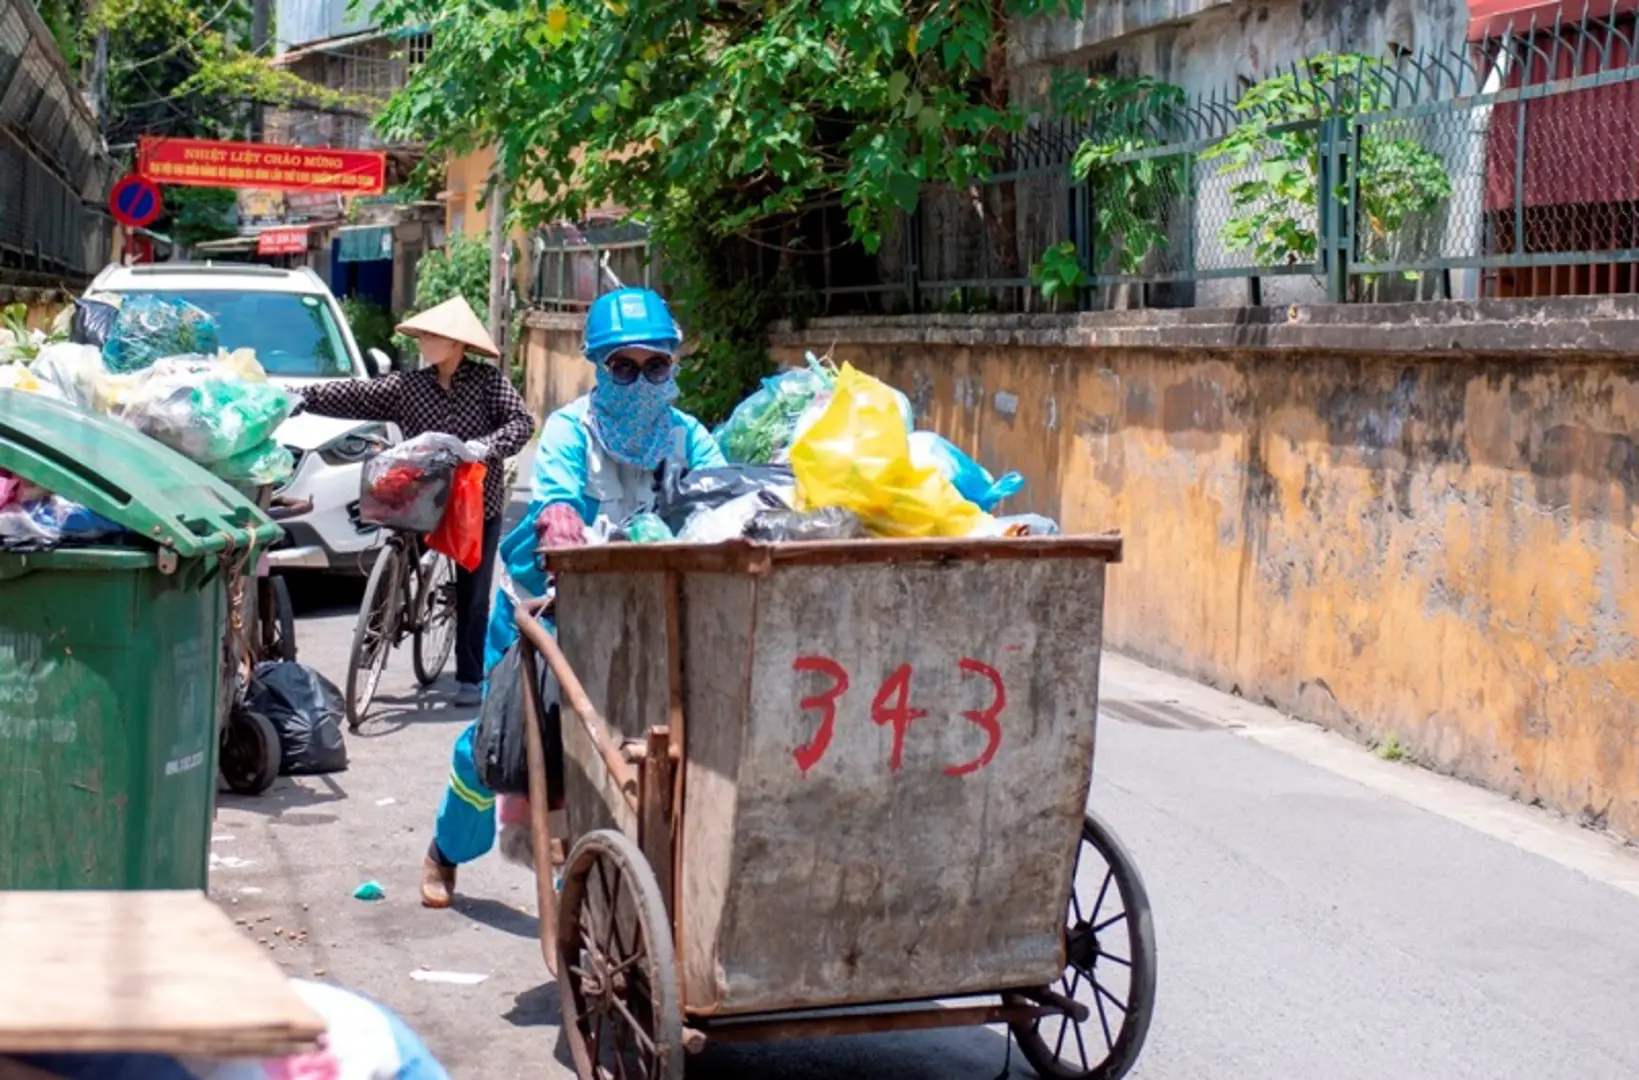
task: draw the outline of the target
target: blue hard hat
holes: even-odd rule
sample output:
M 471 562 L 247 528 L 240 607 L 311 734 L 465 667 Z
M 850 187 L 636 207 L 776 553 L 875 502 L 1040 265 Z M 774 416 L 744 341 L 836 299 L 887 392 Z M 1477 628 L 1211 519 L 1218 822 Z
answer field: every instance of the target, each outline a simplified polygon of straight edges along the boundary
M 664 299 L 652 290 L 637 288 L 623 288 L 599 296 L 589 311 L 585 326 L 584 353 L 591 361 L 600 362 L 611 353 L 623 347 L 642 346 L 674 356 L 682 345 L 682 334 Z

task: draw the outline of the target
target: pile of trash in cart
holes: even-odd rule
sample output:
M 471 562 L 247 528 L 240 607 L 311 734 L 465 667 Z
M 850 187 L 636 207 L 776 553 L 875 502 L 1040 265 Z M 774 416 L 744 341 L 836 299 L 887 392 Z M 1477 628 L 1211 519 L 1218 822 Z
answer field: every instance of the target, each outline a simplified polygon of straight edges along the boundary
M 222 351 L 213 318 L 203 310 L 181 299 L 135 298 L 124 301 L 77 300 L 49 330 L 29 330 L 13 317 L 0 332 L 0 389 L 52 396 L 88 413 L 110 417 L 167 446 L 246 492 L 289 480 L 295 465 L 291 452 L 273 441 L 273 433 L 297 405 L 297 398 L 269 382 L 251 350 Z M 0 470 L 0 550 L 32 550 L 119 540 L 120 527 L 55 494 Z
M 914 411 L 907 395 L 845 363 L 840 370 L 810 354 L 805 365 L 768 377 L 713 433 L 729 465 L 688 471 L 666 464 L 657 477 L 655 508 L 615 525 L 603 519 L 588 528 L 588 542 L 718 542 L 739 537 L 766 542 L 876 538 L 1045 536 L 1059 532 L 1055 522 L 1038 514 L 1000 514 L 1001 505 L 1024 489 L 1024 480 L 1016 471 L 997 477 L 937 432 L 916 429 Z

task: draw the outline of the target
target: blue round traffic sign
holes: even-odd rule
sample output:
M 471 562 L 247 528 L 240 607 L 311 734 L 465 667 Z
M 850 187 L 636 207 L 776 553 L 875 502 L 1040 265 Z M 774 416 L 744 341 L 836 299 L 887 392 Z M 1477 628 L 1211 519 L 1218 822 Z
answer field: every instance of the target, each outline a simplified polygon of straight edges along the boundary
M 114 219 L 122 225 L 135 228 L 145 227 L 159 218 L 163 212 L 163 205 L 160 191 L 157 185 L 147 178 L 133 174 L 124 177 L 113 186 L 109 198 L 109 207 Z

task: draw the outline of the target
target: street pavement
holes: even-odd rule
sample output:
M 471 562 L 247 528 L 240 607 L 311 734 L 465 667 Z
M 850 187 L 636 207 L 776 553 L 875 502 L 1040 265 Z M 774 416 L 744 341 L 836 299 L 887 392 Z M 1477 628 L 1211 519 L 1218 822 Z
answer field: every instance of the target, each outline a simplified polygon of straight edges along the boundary
M 1134 1077 L 1143 1080 L 1514 1078 L 1582 1080 L 1639 1078 L 1639 855 L 1610 839 L 1406 763 L 1386 761 L 1341 738 L 1118 657 L 1106 656 L 1093 803 L 1130 849 L 1148 884 L 1160 954 L 1155 1020 Z M 369 995 L 402 1014 L 457 1079 L 570 1077 L 558 1006 L 536 942 L 532 878 L 494 854 L 463 870 L 457 907 L 436 913 L 418 906 L 418 872 L 449 766 L 450 746 L 472 714 L 449 706 L 453 685 L 416 692 L 407 654 L 394 656 L 375 714 L 349 743 L 350 769 L 336 776 L 282 780 L 263 798 L 221 797 L 213 847 L 212 894 L 292 976 L 321 978 Z M 980 1029 L 715 1049 L 690 1064 L 690 1077 L 813 1080 L 991 1080 L 1003 1073 L 1009 1043 L 1000 1030 Z M 357 584 L 324 582 L 299 589 L 301 659 L 341 683 L 359 591 Z M 352 899 L 355 887 L 373 879 L 386 891 L 378 903 Z M 1031 1075 L 1015 1050 L 1013 1075 Z

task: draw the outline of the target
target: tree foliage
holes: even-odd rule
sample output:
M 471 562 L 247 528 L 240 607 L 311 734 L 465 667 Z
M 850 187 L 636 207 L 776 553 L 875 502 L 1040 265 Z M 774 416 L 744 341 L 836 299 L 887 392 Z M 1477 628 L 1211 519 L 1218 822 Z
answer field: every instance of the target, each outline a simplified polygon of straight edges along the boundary
M 82 7 L 80 0 L 47 0 L 40 9 L 68 65 L 90 81 L 98 37 L 107 32 L 105 135 L 113 146 L 125 146 L 143 135 L 237 138 L 246 134 L 254 104 L 344 109 L 357 105 L 344 96 L 301 79 L 251 49 L 251 4 L 246 0 L 105 0 Z
M 470 3 L 466 0 L 386 0 L 375 12 L 386 27 L 430 27 L 433 48 L 381 119 L 388 137 L 420 140 L 455 154 L 493 145 L 505 180 L 522 193 L 515 215 L 527 224 L 581 220 L 589 210 L 613 204 L 649 224 L 673 271 L 687 271 L 672 287 L 696 324 L 709 300 L 721 311 L 732 284 L 710 279 L 715 247 L 776 215 L 794 212 L 833 192 L 842 199 L 853 238 L 875 251 L 891 213 L 915 207 L 922 185 L 935 181 L 966 187 L 985 175 L 1006 136 L 1022 124 L 1022 111 L 1010 100 L 1007 72 L 1008 21 L 1079 7 L 1079 0 L 528 0 L 516 3 Z M 759 342 L 741 339 L 696 352 L 702 363 L 734 362 L 746 367 L 732 382 L 742 386 L 757 374 Z
M 1323 54 L 1310 59 L 1301 67 L 1254 85 L 1236 103 L 1240 120 L 1230 134 L 1201 155 L 1203 160 L 1220 160 L 1220 174 L 1244 176 L 1229 190 L 1235 211 L 1219 233 L 1230 251 L 1251 250 L 1260 265 L 1294 265 L 1316 261 L 1319 242 L 1317 220 L 1321 195 L 1345 201 L 1352 194 L 1344 183 L 1325 193 L 1319 191 L 1324 121 L 1352 118 L 1386 109 L 1393 104 L 1392 84 L 1383 76 L 1383 61 L 1359 54 Z M 1414 215 L 1432 212 L 1452 194 L 1452 182 L 1442 160 L 1401 123 L 1371 123 L 1363 126 L 1352 159 L 1358 214 L 1367 242 L 1387 240 Z

